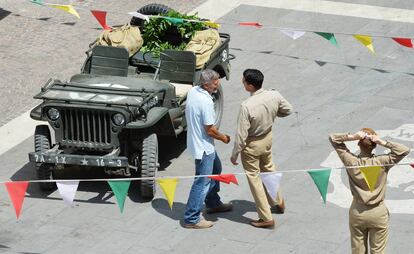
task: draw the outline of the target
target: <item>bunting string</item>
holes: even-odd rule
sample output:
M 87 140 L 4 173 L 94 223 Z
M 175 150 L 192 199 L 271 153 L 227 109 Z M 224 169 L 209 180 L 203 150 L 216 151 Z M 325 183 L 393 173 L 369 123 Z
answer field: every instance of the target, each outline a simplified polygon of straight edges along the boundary
M 86 179 L 64 179 L 42 180 L 30 180 L 12 181 L 15 182 L 28 182 L 32 183 L 49 182 L 71 182 L 75 181 L 84 182 L 89 182 L 112 181 L 124 181 L 129 180 L 127 181 L 142 180 L 154 180 L 174 178 L 181 179 L 186 179 L 202 177 L 213 177 L 219 175 L 192 175 L 190 176 L 169 176 L 147 177 L 142 177 L 120 178 L 108 178 Z M 330 169 L 334 170 L 353 169 L 361 168 L 378 167 L 382 167 L 401 166 L 408 165 L 414 168 L 414 163 L 398 163 L 396 164 L 370 165 L 358 166 L 353 166 L 331 167 Z M 310 169 L 298 169 L 296 170 L 277 170 L 273 172 L 263 172 L 258 174 L 262 175 L 278 173 L 291 173 L 304 172 L 308 172 Z M 253 173 L 240 172 L 238 173 L 230 173 L 236 175 L 256 175 Z M 322 170 L 326 170 L 326 168 L 322 168 L 320 169 L 311 169 L 311 170 L 315 171 Z M 11 181 L 0 181 L 0 185 L 6 183 Z
M 316 63 L 320 66 L 322 67 L 326 64 L 330 64 L 344 66 L 352 69 L 359 68 L 364 68 L 376 71 L 382 73 L 394 73 L 405 74 L 409 75 L 414 76 L 414 72 L 406 72 L 394 70 L 385 69 L 370 67 L 368 66 L 351 64 L 341 63 L 329 61 L 304 57 L 302 57 L 291 55 L 277 53 L 272 50 L 249 50 L 238 48 L 231 47 L 230 49 L 232 50 L 244 52 L 255 53 L 272 55 L 289 58 L 294 59 L 298 59 L 303 60 L 312 61 Z
M 337 44 L 334 34 L 352 36 L 363 42 L 372 40 L 372 37 L 385 38 L 391 39 L 396 43 L 404 47 L 413 48 L 413 41 L 412 36 L 406 37 L 375 34 L 363 35 L 338 31 L 317 31 L 308 29 L 291 27 L 284 27 L 269 25 L 264 25 L 258 22 L 245 22 L 228 19 L 218 23 L 208 20 L 193 20 L 189 19 L 173 18 L 160 15 L 146 15 L 140 14 L 137 17 L 148 20 L 151 18 L 164 18 L 173 23 L 194 22 L 203 23 L 208 26 L 215 28 L 222 26 L 220 25 L 237 26 L 248 26 L 255 27 L 259 29 L 269 29 L 278 30 L 283 33 L 294 39 L 301 37 L 304 33 L 309 32 L 321 35 L 333 43 L 331 44 L 337 45 Z M 61 5 L 43 2 L 43 0 L 26 0 L 33 4 L 61 9 L 79 18 L 80 18 L 73 5 Z M 92 12 L 93 10 L 76 5 L 76 9 Z M 112 11 L 99 11 L 105 13 L 111 13 L 125 15 L 125 13 L 123 13 Z M 364 45 L 373 52 L 373 48 L 372 43 Z M 133 15 L 134 12 L 130 12 L 129 15 Z M 329 38 L 325 36 L 330 35 Z M 103 28 L 107 28 L 104 25 Z

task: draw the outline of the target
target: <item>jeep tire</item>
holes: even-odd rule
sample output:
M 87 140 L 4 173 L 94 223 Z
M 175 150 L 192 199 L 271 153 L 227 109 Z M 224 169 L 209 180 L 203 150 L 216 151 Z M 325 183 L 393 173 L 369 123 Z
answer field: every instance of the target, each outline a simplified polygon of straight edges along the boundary
M 214 127 L 215 125 L 218 129 L 219 128 L 221 123 L 223 112 L 223 106 L 224 96 L 222 88 L 222 87 L 221 83 L 218 88 L 216 93 L 212 94 L 214 104 L 214 108 L 216 116 L 216 118 L 214 122 Z
M 153 15 L 164 14 L 171 10 L 171 8 L 165 5 L 153 3 L 152 4 L 148 4 L 140 8 L 137 12 L 146 15 Z M 141 19 L 136 17 L 132 17 L 130 23 L 131 25 L 136 26 L 142 27 L 143 26 L 145 21 Z
M 37 153 L 46 151 L 50 149 L 51 145 L 51 137 L 49 127 L 46 125 L 37 125 L 35 131 L 34 138 L 35 152 Z M 49 180 L 53 179 L 53 164 L 47 163 L 36 163 L 36 172 L 38 180 Z M 45 191 L 49 191 L 55 188 L 55 182 L 39 182 L 39 186 L 41 190 Z
M 142 143 L 141 166 L 141 177 L 145 178 L 146 177 L 156 177 L 159 165 L 158 162 L 158 145 L 157 134 L 153 133 L 143 139 Z M 155 181 L 156 180 L 152 179 L 150 180 L 141 180 L 140 185 L 141 197 L 147 200 L 153 200 L 156 190 Z

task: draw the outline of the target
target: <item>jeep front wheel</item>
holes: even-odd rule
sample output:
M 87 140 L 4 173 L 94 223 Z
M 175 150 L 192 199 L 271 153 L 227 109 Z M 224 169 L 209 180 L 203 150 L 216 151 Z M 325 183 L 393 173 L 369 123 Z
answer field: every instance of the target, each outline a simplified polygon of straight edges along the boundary
M 155 178 L 159 167 L 158 160 L 158 144 L 157 135 L 153 133 L 143 139 L 142 143 L 141 166 L 141 177 L 146 178 L 146 177 L 151 178 Z M 141 180 L 140 185 L 141 197 L 145 199 L 152 200 L 154 197 L 156 191 L 155 180 L 153 179 L 146 180 Z
M 46 125 L 37 125 L 35 131 L 34 138 L 35 152 L 40 153 L 44 152 L 50 149 L 51 145 L 51 137 L 49 127 Z M 38 180 L 49 180 L 53 179 L 53 164 L 47 163 L 36 163 L 36 172 Z M 55 188 L 55 182 L 40 182 L 39 185 L 40 189 L 44 191 L 49 191 Z

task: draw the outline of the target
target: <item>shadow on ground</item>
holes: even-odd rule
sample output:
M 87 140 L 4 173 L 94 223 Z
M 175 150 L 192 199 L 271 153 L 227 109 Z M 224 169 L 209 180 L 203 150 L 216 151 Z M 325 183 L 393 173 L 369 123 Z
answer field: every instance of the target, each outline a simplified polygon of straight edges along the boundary
M 0 9 L 0 21 L 6 17 L 12 13 L 8 11 L 1 8 Z
M 249 224 L 251 219 L 244 216 L 247 212 L 256 212 L 256 208 L 254 202 L 243 200 L 234 200 L 230 201 L 233 206 L 233 211 L 222 213 L 206 214 L 204 209 L 203 211 L 203 215 L 206 220 L 214 221 L 218 221 L 222 218 L 239 223 L 245 224 Z M 173 203 L 172 211 L 169 207 L 168 202 L 164 199 L 154 199 L 152 202 L 152 206 L 156 211 L 165 216 L 177 221 L 180 221 L 181 226 L 184 226 L 183 217 L 184 213 L 186 204 L 178 202 Z
M 172 160 L 177 158 L 185 151 L 186 147 L 186 134 L 182 132 L 177 138 L 173 137 L 163 137 L 159 138 L 159 155 L 160 171 L 164 171 L 171 163 Z

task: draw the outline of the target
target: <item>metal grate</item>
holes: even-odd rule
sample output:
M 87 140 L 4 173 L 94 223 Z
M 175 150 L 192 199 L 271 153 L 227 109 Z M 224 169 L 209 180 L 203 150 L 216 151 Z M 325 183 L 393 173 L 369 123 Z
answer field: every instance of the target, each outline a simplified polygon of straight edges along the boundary
M 97 145 L 106 145 L 111 143 L 111 121 L 109 112 L 92 111 L 76 109 L 61 109 L 63 128 L 63 141 L 73 143 L 74 145 L 79 144 L 86 143 L 93 143 Z

